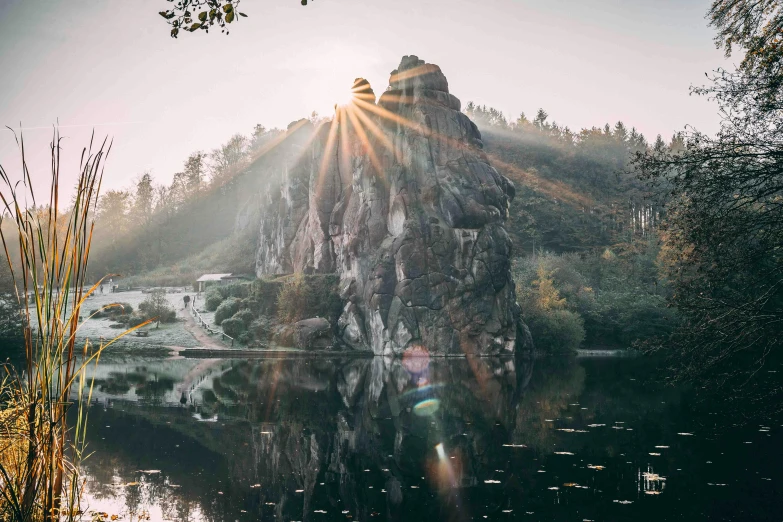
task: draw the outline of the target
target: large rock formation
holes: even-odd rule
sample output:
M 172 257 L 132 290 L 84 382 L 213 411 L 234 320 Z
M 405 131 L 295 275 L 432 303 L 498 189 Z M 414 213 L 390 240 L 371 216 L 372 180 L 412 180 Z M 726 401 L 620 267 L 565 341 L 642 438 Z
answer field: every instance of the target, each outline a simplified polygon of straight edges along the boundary
M 299 271 L 307 273 L 339 273 L 345 307 L 337 325 L 340 339 L 349 346 L 379 354 L 400 353 L 413 344 L 425 346 L 433 354 L 492 354 L 513 352 L 516 344 L 530 344 L 520 319 L 510 268 L 511 243 L 503 226 L 514 191 L 512 183 L 489 164 L 476 126 L 460 110 L 460 101 L 448 91 L 448 82 L 438 67 L 407 55 L 390 77 L 390 85 L 378 101 L 366 80 L 356 79 L 353 103 L 337 108 L 334 119 L 315 130 L 308 120 L 293 123 L 277 154 L 283 155 L 278 183 L 269 183 L 262 197 L 261 225 L 256 263 L 258 276 Z

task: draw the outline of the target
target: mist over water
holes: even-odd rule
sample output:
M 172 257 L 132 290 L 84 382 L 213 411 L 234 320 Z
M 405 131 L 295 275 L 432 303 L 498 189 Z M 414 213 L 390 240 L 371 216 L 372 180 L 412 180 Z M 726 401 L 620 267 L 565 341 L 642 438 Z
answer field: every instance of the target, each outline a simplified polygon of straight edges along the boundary
M 377 357 L 369 359 L 277 359 L 273 360 L 159 359 L 102 362 L 97 371 L 88 447 L 93 453 L 83 467 L 87 480 L 86 509 L 124 516 L 150 516 L 152 520 L 698 520 L 773 520 L 782 511 L 778 465 L 783 454 L 779 440 L 780 422 L 727 427 L 718 404 L 714 408 L 694 407 L 690 391 L 661 386 L 649 374 L 649 360 L 633 358 L 545 358 L 520 363 L 497 358 L 459 359 L 425 358 L 394 360 Z

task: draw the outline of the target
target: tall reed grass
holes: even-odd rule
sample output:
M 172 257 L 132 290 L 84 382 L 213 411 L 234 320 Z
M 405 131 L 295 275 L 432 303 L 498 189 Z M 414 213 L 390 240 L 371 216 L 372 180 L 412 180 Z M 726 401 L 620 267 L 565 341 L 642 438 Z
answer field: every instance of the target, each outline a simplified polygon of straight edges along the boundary
M 20 369 L 5 365 L 0 390 L 0 518 L 22 521 L 76 519 L 80 517 L 79 504 L 83 483 L 80 479 L 79 466 L 86 453 L 87 408 L 92 395 L 92 383 L 86 372 L 88 365 L 98 363 L 101 353 L 116 340 L 146 323 L 130 329 L 112 340 L 94 344 L 89 340 L 77 342 L 84 302 L 102 282 L 102 278 L 90 286 L 87 271 L 94 224 L 93 218 L 102 180 L 105 161 L 112 145 L 105 140 L 98 146 L 92 139 L 81 155 L 76 193 L 68 208 L 63 208 L 60 175 L 61 137 L 55 128 L 51 145 L 51 168 L 48 200 L 37 201 L 26 159 L 23 137 L 17 138 L 21 159 L 21 180 L 14 182 L 0 165 L 0 199 L 4 208 L 2 220 L 12 226 L 0 226 L 4 251 L 13 279 L 16 303 L 23 320 L 25 363 Z

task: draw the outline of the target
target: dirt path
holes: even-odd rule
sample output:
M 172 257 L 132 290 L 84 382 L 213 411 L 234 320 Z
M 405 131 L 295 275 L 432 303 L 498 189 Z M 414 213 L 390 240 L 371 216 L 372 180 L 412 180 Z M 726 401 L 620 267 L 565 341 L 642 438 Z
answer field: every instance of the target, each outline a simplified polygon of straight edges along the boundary
M 195 319 L 187 309 L 177 308 L 177 317 L 184 319 L 184 328 L 198 341 L 202 348 L 208 348 L 218 350 L 226 349 L 227 347 L 219 341 L 212 337 L 201 327 L 196 323 Z

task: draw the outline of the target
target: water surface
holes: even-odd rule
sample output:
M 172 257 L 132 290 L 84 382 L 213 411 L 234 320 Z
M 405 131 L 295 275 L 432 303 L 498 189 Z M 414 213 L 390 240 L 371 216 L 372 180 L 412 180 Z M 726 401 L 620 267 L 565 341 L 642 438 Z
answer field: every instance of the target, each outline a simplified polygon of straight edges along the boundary
M 85 465 L 89 509 L 118 515 L 123 520 L 253 520 L 424 520 L 577 520 L 780 520 L 783 515 L 780 422 L 726 427 L 719 408 L 695 409 L 685 391 L 661 386 L 648 377 L 649 361 L 642 358 L 541 359 L 522 363 L 499 359 L 372 359 L 207 360 L 177 359 L 102 363 L 96 374 L 96 399 L 90 410 L 89 458 Z

